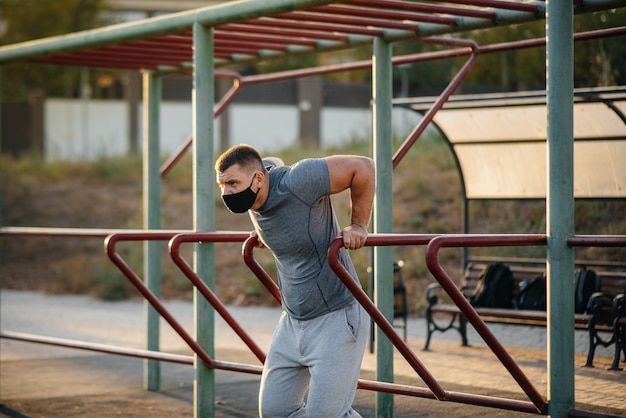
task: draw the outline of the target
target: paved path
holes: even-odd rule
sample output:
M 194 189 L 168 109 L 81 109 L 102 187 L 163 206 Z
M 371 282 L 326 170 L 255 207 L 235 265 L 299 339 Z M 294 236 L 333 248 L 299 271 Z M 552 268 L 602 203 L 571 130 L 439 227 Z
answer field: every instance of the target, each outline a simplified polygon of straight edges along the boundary
M 0 416 L 16 417 L 37 416 L 55 417 L 86 416 L 193 416 L 193 367 L 162 363 L 162 390 L 156 393 L 142 390 L 142 360 L 78 350 L 0 339 Z M 142 301 L 104 302 L 85 296 L 48 296 L 40 293 L 2 290 L 0 294 L 0 329 L 142 349 L 145 337 Z M 424 342 L 425 324 L 423 319 L 413 318 L 408 323 L 409 342 L 418 357 L 446 390 L 526 400 L 522 391 L 475 332 L 469 335 L 471 347 L 461 347 L 458 334 L 451 332 L 434 336 L 429 353 L 421 351 Z M 577 408 L 626 416 L 626 372 L 606 371 L 611 362 L 612 349 L 599 349 L 594 362 L 596 368 L 583 368 L 587 348 L 586 333 L 576 332 L 576 360 L 575 379 Z M 547 386 L 545 329 L 520 326 L 493 326 L 492 330 L 540 392 L 545 395 Z M 219 417 L 255 417 L 258 376 L 218 371 L 217 401 Z M 478 416 L 511 417 L 525 414 L 396 395 L 394 416 Z M 280 310 L 276 308 L 231 306 L 229 310 L 263 350 L 267 347 Z M 219 318 L 216 324 L 217 359 L 259 364 L 239 339 Z M 170 301 L 165 306 L 187 330 L 192 331 L 193 309 L 190 302 Z M 396 352 L 395 373 L 397 383 L 424 387 L 421 379 Z M 165 322 L 161 327 L 162 350 L 185 354 L 192 353 Z M 354 405 L 365 416 L 375 416 L 373 392 L 359 391 Z M 363 379 L 374 379 L 375 356 L 367 352 L 363 364 Z

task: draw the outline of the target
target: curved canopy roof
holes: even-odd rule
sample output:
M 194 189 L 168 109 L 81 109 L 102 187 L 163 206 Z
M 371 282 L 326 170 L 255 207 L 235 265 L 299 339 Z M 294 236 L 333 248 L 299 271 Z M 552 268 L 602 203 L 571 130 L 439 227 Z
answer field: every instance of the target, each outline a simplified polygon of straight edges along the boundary
M 503 198 L 546 198 L 547 109 L 545 103 L 546 91 L 528 93 L 452 96 L 445 106 L 434 116 L 434 122 L 450 143 L 458 161 L 463 178 L 466 197 L 470 199 Z M 574 196 L 578 198 L 626 198 L 626 87 L 615 88 L 575 90 L 574 95 Z M 401 100 L 396 103 L 410 105 L 414 110 L 425 112 L 433 99 L 426 98 L 419 101 Z

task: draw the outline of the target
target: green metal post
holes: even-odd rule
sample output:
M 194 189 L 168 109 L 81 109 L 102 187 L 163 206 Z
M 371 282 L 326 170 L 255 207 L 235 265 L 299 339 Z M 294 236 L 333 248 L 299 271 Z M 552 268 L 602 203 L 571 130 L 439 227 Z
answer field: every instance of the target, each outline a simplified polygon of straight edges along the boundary
M 193 160 L 194 230 L 198 232 L 211 232 L 215 230 L 215 218 L 214 195 L 215 175 L 213 171 L 214 153 L 214 120 L 213 116 L 214 100 L 213 35 L 213 29 L 196 22 L 193 26 L 194 46 L 194 67 L 192 100 L 193 114 Z M 194 384 L 194 417 L 213 417 L 215 413 L 215 374 L 213 369 L 208 368 L 196 358 L 195 364 L 196 372 L 196 380 Z M 207 352 L 210 356 L 214 358 L 214 310 L 195 288 L 194 295 L 194 316 L 196 340 Z M 194 260 L 195 270 L 211 289 L 215 289 L 215 259 L 213 243 L 195 244 Z
M 1 91 L 2 93 L 2 66 L 0 66 L 0 154 L 1 154 L 3 138 L 2 131 L 2 109 L 3 105 L 2 96 Z M 3 194 L 2 189 L 2 158 L 0 158 L 0 225 L 3 225 L 2 221 L 3 219 L 2 215 L 3 213 L 2 198 Z M 2 271 L 2 264 L 0 260 L 0 293 L 2 288 L 2 282 L 1 277 L 3 277 L 1 273 Z M 3 243 L 2 237 L 0 237 L 0 254 L 2 251 L 2 247 Z
M 160 156 L 159 111 L 161 93 L 161 78 L 146 70 L 143 74 L 143 212 L 143 223 L 144 229 L 161 229 L 161 205 Z M 161 243 L 154 241 L 145 241 L 144 246 L 144 275 L 148 288 L 159 298 L 161 293 Z M 160 316 L 150 303 L 144 302 L 147 333 L 146 349 L 154 351 L 160 351 Z M 144 360 L 144 385 L 146 389 L 157 392 L 160 388 L 160 362 L 153 360 Z
M 553 417 L 567 417 L 568 410 L 574 407 L 574 291 L 573 277 L 574 271 L 574 250 L 567 245 L 567 237 L 574 233 L 573 154 L 573 6 L 571 2 L 548 0 L 547 5 L 546 31 L 547 41 L 547 108 L 548 112 L 547 149 L 547 241 L 548 309 L 548 387 L 549 415 Z
M 391 109 L 392 93 L 392 66 L 391 62 L 392 54 L 391 44 L 380 38 L 376 38 L 374 42 L 373 67 L 373 126 L 374 158 L 376 165 L 377 182 L 374 209 L 374 233 L 391 233 L 393 228 L 392 215 L 392 176 L 393 172 L 392 157 L 392 113 Z M 374 300 L 377 306 L 389 321 L 393 321 L 393 246 L 382 246 L 374 248 L 374 256 L 373 267 L 375 278 Z M 394 375 L 393 360 L 393 346 L 387 337 L 376 326 L 375 333 L 377 366 L 376 373 L 377 380 L 385 382 L 393 382 Z M 376 417 L 393 417 L 394 401 L 392 394 L 377 391 L 376 404 Z

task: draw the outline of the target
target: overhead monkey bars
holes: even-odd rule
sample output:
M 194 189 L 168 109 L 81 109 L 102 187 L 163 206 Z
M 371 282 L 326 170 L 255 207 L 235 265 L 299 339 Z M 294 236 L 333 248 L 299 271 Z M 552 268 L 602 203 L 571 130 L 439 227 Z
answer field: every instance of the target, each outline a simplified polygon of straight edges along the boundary
M 192 61 L 192 24 L 196 21 L 215 28 L 215 42 L 214 57 L 218 67 L 247 62 L 254 62 L 279 56 L 348 48 L 361 44 L 370 44 L 377 36 L 389 41 L 395 41 L 490 27 L 495 23 L 503 25 L 534 20 L 546 13 L 543 1 L 520 3 L 513 0 L 448 2 L 444 5 L 401 0 L 310 1 L 293 1 L 281 0 L 265 6 L 258 2 L 244 2 L 232 7 L 225 5 L 214 6 L 152 18 L 144 21 L 122 24 L 39 41 L 0 47 L 0 63 L 22 59 L 31 59 L 40 62 L 107 68 L 130 68 L 156 71 L 162 68 L 185 70 Z M 609 8 L 613 2 L 608 0 L 588 0 L 578 6 L 586 10 Z M 232 8 L 238 10 L 235 17 L 229 13 Z

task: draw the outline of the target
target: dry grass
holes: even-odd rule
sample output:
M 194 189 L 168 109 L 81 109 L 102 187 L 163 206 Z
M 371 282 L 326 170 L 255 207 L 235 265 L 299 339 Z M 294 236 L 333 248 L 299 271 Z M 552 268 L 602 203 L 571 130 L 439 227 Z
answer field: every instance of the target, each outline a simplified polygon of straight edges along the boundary
M 81 227 L 88 228 L 142 228 L 141 159 L 133 157 L 87 163 L 44 163 L 35 159 L 13 160 L 5 157 L 2 161 L 2 224 L 13 226 Z M 101 239 L 8 237 L 2 240 L 2 288 L 37 289 L 52 293 L 89 293 L 108 299 L 136 297 L 137 293 L 106 258 Z M 462 233 L 462 208 L 460 179 L 447 145 L 428 138 L 417 144 L 394 171 L 393 233 Z M 543 202 L 485 201 L 471 204 L 471 232 L 528 233 L 545 231 L 545 207 Z M 225 303 L 252 304 L 271 304 L 275 303 L 241 260 L 241 244 L 217 244 L 216 249 L 216 273 L 217 293 Z M 167 229 L 192 229 L 192 189 L 191 162 L 187 156 L 163 181 L 162 228 Z M 576 232 L 594 234 L 626 234 L 626 208 L 623 202 L 589 202 L 577 203 Z M 424 305 L 423 289 L 433 280 L 424 263 L 424 247 L 394 247 L 394 258 L 404 260 L 404 275 L 413 313 L 421 313 Z M 165 298 L 191 299 L 192 289 L 187 279 L 171 263 L 163 244 L 162 293 Z M 289 164 L 307 156 L 319 156 L 337 153 L 369 154 L 368 144 L 357 142 L 344 149 L 285 151 L 279 155 Z M 251 223 L 246 215 L 233 215 L 226 211 L 216 195 L 216 230 L 251 230 Z M 142 272 L 142 243 L 128 243 L 121 247 L 123 256 L 135 271 Z M 370 250 L 358 250 L 353 256 L 364 286 L 369 287 Z M 582 258 L 625 260 L 623 249 L 592 249 L 580 254 Z M 461 250 L 442 251 L 441 258 L 448 271 L 456 278 L 460 275 Z M 543 249 L 507 249 L 508 253 L 485 249 L 476 251 L 482 254 L 525 256 L 542 256 Z M 349 218 L 348 194 L 341 194 L 333 200 L 340 222 L 345 225 Z M 271 255 L 264 249 L 254 253 L 271 276 L 275 273 Z M 185 258 L 191 263 L 192 258 L 190 245 L 184 249 Z

